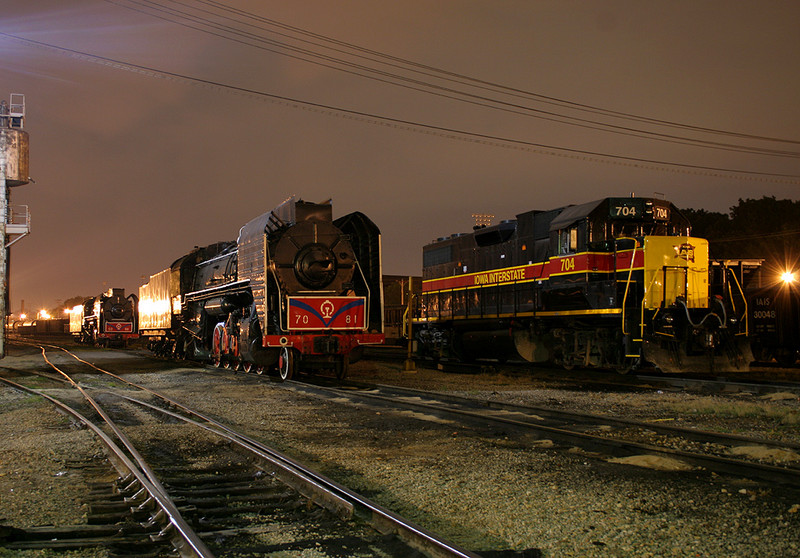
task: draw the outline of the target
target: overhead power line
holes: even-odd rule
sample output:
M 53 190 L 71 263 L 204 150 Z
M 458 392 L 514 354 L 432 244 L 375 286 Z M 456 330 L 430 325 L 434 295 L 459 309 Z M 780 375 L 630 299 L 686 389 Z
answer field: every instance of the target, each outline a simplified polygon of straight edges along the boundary
M 211 87 L 248 96 L 291 107 L 409 131 L 423 133 L 456 140 L 567 158 L 654 170 L 711 176 L 719 176 L 738 179 L 791 184 L 800 184 L 800 175 L 772 173 L 671 162 L 569 148 L 439 126 L 327 105 L 269 93 L 122 61 L 26 38 L 0 31 L 0 36 L 24 44 L 41 48 L 87 61 L 153 77 L 176 80 L 197 85 Z
M 110 3 L 198 31 L 273 53 L 365 78 L 482 107 L 588 129 L 670 143 L 759 155 L 800 158 L 800 152 L 749 145 L 744 145 L 677 135 L 605 122 L 542 109 L 499 98 L 487 96 L 487 92 L 547 104 L 600 116 L 631 121 L 648 125 L 749 140 L 798 145 L 800 141 L 748 134 L 695 126 L 625 113 L 542 95 L 475 78 L 379 52 L 295 27 L 211 0 L 196 0 L 192 3 L 179 0 L 105 0 Z M 270 36 L 282 37 L 300 44 L 293 44 Z M 471 90 L 453 88 L 466 85 Z M 439 81 L 432 82 L 424 78 L 432 78 Z

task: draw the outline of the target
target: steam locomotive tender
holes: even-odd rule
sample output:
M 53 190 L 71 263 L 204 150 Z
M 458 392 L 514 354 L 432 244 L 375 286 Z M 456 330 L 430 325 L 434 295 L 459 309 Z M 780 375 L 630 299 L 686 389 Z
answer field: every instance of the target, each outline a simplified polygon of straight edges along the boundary
M 726 282 L 717 295 L 709 290 L 709 256 L 707 240 L 689 236 L 690 222 L 670 203 L 661 199 L 632 198 L 611 198 L 545 211 L 529 211 L 502 223 L 441 239 L 423 248 L 423 290 L 416 320 L 418 341 L 422 352 L 438 357 L 511 359 L 520 357 L 532 362 L 548 362 L 566 367 L 595 366 L 626 372 L 634 366 L 653 365 L 666 372 L 734 370 L 747 367 L 751 359 L 747 336 L 747 307 L 741 287 L 724 269 L 720 280 Z
M 70 314 L 70 332 L 79 342 L 101 345 L 125 346 L 128 341 L 139 337 L 138 326 L 138 299 L 135 294 L 125 295 L 125 290 L 121 288 L 114 288 L 98 296 L 86 299 L 82 305 L 75 306 Z
M 383 344 L 380 231 L 366 216 L 358 212 L 333 220 L 330 202 L 317 204 L 291 198 L 275 209 L 256 218 L 242 227 L 237 241 L 198 248 L 178 260 L 169 268 L 151 277 L 148 283 L 140 288 L 142 325 L 156 353 L 210 360 L 219 366 L 261 372 L 276 367 L 281 379 L 290 379 L 300 364 L 306 369 L 332 369 L 340 380 L 346 376 L 349 363 L 358 359 L 365 344 Z

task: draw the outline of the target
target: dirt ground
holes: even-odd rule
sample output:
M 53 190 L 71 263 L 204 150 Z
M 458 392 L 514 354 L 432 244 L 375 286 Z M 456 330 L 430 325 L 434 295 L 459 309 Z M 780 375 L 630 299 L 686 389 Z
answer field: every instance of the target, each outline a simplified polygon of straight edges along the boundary
M 473 551 L 538 549 L 545 556 L 800 556 L 800 494 L 741 479 L 727 478 L 646 459 L 615 462 L 541 440 L 525 440 L 497 431 L 493 437 L 478 435 L 461 425 L 429 417 L 353 406 L 301 396 L 264 377 L 219 372 L 199 366 L 148 359 L 139 353 L 80 349 L 82 358 L 208 412 L 456 543 Z M 402 364 L 363 361 L 351 367 L 351 378 L 432 389 L 524 404 L 554 406 L 789 440 L 800 440 L 800 403 L 795 396 L 768 398 L 745 394 L 718 396 L 668 391 L 595 390 L 516 374 L 445 374 L 436 370 L 402 371 Z M 77 525 L 86 519 L 84 500 L 89 484 L 104 474 L 102 449 L 87 430 L 78 428 L 43 399 L 4 386 L 0 386 L 0 526 Z M 0 376 L 12 378 L 25 369 L 46 369 L 40 350 L 11 346 L 8 356 L 0 362 Z M 47 351 L 56 364 L 67 359 Z

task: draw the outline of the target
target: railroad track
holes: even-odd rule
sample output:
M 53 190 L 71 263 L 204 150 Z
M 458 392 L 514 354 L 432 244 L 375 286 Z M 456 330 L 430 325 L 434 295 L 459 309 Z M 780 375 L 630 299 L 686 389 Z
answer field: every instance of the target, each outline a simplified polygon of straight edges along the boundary
M 366 404 L 395 409 L 409 409 L 459 423 L 467 423 L 474 428 L 506 432 L 513 431 L 540 441 L 547 440 L 558 446 L 580 449 L 588 455 L 608 459 L 621 459 L 642 456 L 656 456 L 694 469 L 800 487 L 800 444 L 712 432 L 609 416 L 565 411 L 557 408 L 522 406 L 480 399 L 473 399 L 441 393 L 391 386 L 350 383 L 344 386 L 289 382 L 284 387 L 305 393 L 340 401 L 345 398 L 356 404 Z M 773 456 L 790 464 L 770 463 L 747 457 L 755 454 Z
M 178 402 L 85 361 L 57 346 L 82 364 L 69 367 L 88 366 L 104 374 L 101 381 L 86 379 L 79 383 L 72 378 L 76 371 L 66 372 L 48 359 L 45 346 L 41 353 L 56 373 L 45 374 L 46 382 L 66 382 L 76 390 L 58 389 L 58 398 L 39 388 L 28 387 L 17 381 L 0 378 L 8 386 L 39 395 L 93 431 L 106 447 L 109 459 L 120 475 L 114 483 L 95 486 L 87 517 L 95 525 L 71 526 L 67 529 L 14 529 L 0 539 L 0 545 L 10 550 L 29 549 L 63 549 L 102 546 L 120 554 L 132 544 L 154 556 L 212 557 L 243 552 L 314 551 L 322 555 L 385 556 L 477 557 L 321 475 L 264 444 Z M 109 387 L 109 376 L 117 385 Z
M 438 361 L 416 358 L 417 367 L 439 370 L 444 373 L 459 374 L 501 373 L 518 376 L 533 377 L 549 383 L 577 384 L 583 387 L 591 386 L 597 389 L 611 388 L 650 389 L 676 389 L 715 394 L 749 393 L 760 395 L 784 392 L 800 395 L 800 376 L 796 369 L 780 371 L 771 366 L 763 366 L 754 371 L 731 374 L 727 377 L 713 378 L 705 374 L 661 374 L 654 371 L 621 375 L 607 371 L 587 369 L 583 370 L 577 369 L 570 371 L 521 362 L 509 362 L 503 363 L 488 361 L 465 363 L 454 361 Z M 365 358 L 377 361 L 401 363 L 407 356 L 405 348 L 393 347 L 370 347 L 365 352 Z

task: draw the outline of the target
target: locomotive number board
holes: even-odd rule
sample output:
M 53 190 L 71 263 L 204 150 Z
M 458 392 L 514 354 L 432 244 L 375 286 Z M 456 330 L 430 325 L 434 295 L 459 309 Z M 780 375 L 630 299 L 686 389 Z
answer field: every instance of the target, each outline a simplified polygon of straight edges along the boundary
M 132 333 L 134 328 L 133 327 L 133 322 L 105 322 L 105 333 Z
M 366 299 L 362 297 L 289 297 L 288 322 L 288 330 L 308 330 L 331 329 L 341 330 L 354 329 L 363 330 L 366 326 Z
M 669 221 L 670 217 L 670 208 L 666 206 L 655 205 L 652 201 L 634 198 L 611 198 L 609 201 L 609 216 L 613 219 L 648 220 L 665 221 Z

